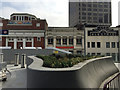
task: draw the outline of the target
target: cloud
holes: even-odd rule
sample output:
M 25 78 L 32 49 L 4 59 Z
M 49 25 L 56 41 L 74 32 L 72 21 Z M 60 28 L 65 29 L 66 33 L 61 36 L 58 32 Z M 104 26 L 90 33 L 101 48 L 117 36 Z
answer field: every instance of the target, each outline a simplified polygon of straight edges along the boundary
M 64 0 L 58 0 L 60 1 L 54 0 L 37 0 L 33 2 L 10 2 L 4 3 L 2 9 L 3 7 L 2 11 L 3 9 L 3 13 L 2 17 L 3 15 L 6 19 L 6 16 L 8 19 L 8 16 L 14 12 L 23 12 L 32 14 L 37 16 L 39 18 L 48 20 L 47 21 L 49 26 L 68 26 L 68 8 L 66 4 L 68 4 L 68 1 L 66 0 L 62 1 Z

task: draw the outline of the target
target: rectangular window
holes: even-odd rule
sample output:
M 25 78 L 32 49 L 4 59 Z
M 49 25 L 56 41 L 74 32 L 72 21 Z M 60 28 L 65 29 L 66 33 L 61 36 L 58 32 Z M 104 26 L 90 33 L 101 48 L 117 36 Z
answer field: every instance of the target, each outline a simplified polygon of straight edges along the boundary
M 82 51 L 77 51 L 77 54 L 82 54 Z
M 97 53 L 97 56 L 100 56 L 101 54 L 102 53 Z
M 89 49 L 90 47 L 90 42 L 87 42 L 87 45 Z
M 53 38 L 51 37 L 52 38 L 48 38 L 48 44 L 53 44 Z
M 110 56 L 110 53 L 106 53 L 106 56 Z
M 61 38 L 56 38 L 56 43 L 57 45 L 61 45 Z
M 119 42 L 117 42 L 117 48 L 119 48 Z
M 97 48 L 101 48 L 101 43 L 99 42 L 97 42 Z
M 90 53 L 87 53 L 88 56 L 90 56 Z
M 110 42 L 106 42 L 106 48 L 110 48 Z
M 73 45 L 73 38 L 69 38 L 69 44 L 72 45 Z
M 112 44 L 112 48 L 115 48 L 115 42 L 110 43 Z
M 78 38 L 75 40 L 77 40 L 76 44 L 82 44 L 82 38 Z
M 40 27 L 40 23 L 36 23 L 36 27 Z
M 93 49 L 94 47 L 95 49 L 95 42 L 90 43 L 93 45 L 91 45 Z
M 95 56 L 95 53 L 90 54 L 93 56 Z
M 67 45 L 67 37 L 64 37 L 63 40 L 63 45 Z

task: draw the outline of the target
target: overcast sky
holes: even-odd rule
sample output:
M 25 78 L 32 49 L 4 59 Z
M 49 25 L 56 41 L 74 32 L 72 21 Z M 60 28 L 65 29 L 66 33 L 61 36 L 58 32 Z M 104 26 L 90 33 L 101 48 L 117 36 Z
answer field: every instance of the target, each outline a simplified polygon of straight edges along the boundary
M 46 19 L 49 25 L 49 26 L 60 27 L 67 27 L 68 25 L 68 1 L 70 0 L 0 0 L 1 1 L 0 4 L 0 17 L 6 18 L 9 19 L 11 14 L 14 13 L 29 13 L 34 15 L 38 17 L 38 18 L 45 19 Z M 117 26 L 118 24 L 118 3 L 120 0 L 112 0 L 112 26 Z

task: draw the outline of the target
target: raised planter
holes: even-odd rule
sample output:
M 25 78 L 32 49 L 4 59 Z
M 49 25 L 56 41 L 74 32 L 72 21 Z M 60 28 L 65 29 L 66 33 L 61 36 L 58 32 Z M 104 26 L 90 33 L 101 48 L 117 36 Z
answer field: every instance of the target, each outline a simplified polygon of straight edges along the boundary
M 78 64 L 73 66 L 74 67 L 66 68 L 50 68 L 42 67 L 43 63 L 43 61 L 42 60 L 38 58 L 33 56 L 29 56 L 30 59 L 26 62 L 32 61 L 33 62 L 29 65 L 27 70 L 28 70 L 27 78 L 28 82 L 28 88 L 99 88 L 102 82 L 109 77 L 114 74 L 118 72 L 120 72 L 114 64 L 110 56 L 98 58 L 87 60 Z

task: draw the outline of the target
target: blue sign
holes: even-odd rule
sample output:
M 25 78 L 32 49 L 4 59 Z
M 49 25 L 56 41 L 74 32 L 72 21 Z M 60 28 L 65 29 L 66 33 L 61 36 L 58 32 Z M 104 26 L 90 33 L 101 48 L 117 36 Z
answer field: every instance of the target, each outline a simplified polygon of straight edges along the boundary
M 7 30 L 0 30 L 0 35 L 8 35 L 9 33 L 9 31 Z

